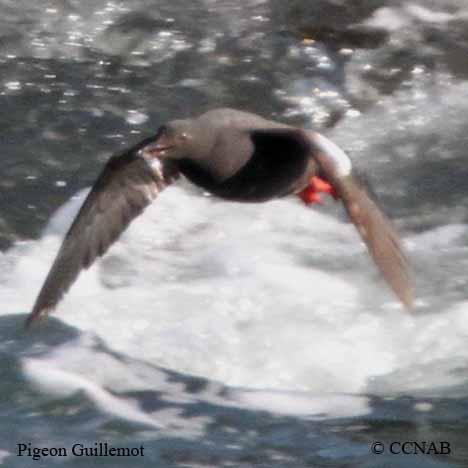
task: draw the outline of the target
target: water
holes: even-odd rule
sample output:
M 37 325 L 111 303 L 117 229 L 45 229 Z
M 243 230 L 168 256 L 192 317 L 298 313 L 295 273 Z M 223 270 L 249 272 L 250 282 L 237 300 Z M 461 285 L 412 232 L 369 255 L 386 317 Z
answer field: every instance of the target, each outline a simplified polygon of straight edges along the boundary
M 2 158 L 0 189 L 0 282 L 2 370 L 0 460 L 7 467 L 32 466 L 32 458 L 16 456 L 20 442 L 35 447 L 66 447 L 69 457 L 42 457 L 42 465 L 203 467 L 220 466 L 456 467 L 466 465 L 468 299 L 466 267 L 468 263 L 465 167 L 467 95 L 463 2 L 344 2 L 344 10 L 324 0 L 311 11 L 306 2 L 232 1 L 162 2 L 8 2 L 0 2 L 2 32 L 0 38 Z M 413 266 L 417 295 L 416 313 L 405 313 L 381 280 L 341 207 L 328 199 L 320 207 L 306 208 L 293 198 L 255 205 L 220 202 L 184 182 L 166 190 L 98 263 L 81 276 L 50 319 L 26 334 L 21 327 L 67 228 L 93 180 L 109 155 L 150 134 L 165 120 L 195 114 L 219 106 L 234 106 L 289 123 L 317 127 L 348 151 L 358 167 L 365 170 L 381 203 L 400 229 Z M 387 452 L 391 441 L 449 441 L 450 455 L 393 455 Z M 79 457 L 70 453 L 76 442 L 91 447 L 100 442 L 117 447 L 144 447 L 144 457 Z M 386 454 L 371 454 L 371 443 L 384 442 Z

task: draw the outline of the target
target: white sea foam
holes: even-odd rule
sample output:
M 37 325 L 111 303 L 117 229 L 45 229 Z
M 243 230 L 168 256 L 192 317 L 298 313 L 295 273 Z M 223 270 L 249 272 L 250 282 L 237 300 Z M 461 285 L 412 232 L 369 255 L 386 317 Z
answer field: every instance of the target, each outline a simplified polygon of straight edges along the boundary
M 278 414 L 292 415 L 317 419 L 334 418 L 344 418 L 359 415 L 364 415 L 370 412 L 368 398 L 361 396 L 338 394 L 326 394 L 318 395 L 307 392 L 297 392 L 264 391 L 260 390 L 254 391 L 245 391 L 238 390 L 232 393 L 232 395 L 236 402 L 248 407 L 270 411 L 273 411 Z
M 114 396 L 108 391 L 97 384 L 86 376 L 68 370 L 64 370 L 57 366 L 55 361 L 50 362 L 39 359 L 25 359 L 23 362 L 23 370 L 30 380 L 36 384 L 39 389 L 47 395 L 58 396 L 69 396 L 78 391 L 84 392 L 96 405 L 100 409 L 105 413 L 130 421 L 146 425 L 160 429 L 161 425 L 135 406 L 133 402 Z
M 171 187 L 138 219 L 102 260 L 81 276 L 57 309 L 55 316 L 80 329 L 98 334 L 110 348 L 155 365 L 202 376 L 234 386 L 265 391 L 304 391 L 312 395 L 378 393 L 441 393 L 464 382 L 464 376 L 455 370 L 468 356 L 468 305 L 462 303 L 448 304 L 447 309 L 412 315 L 404 312 L 381 281 L 351 225 L 290 200 L 283 200 L 257 205 L 227 203 L 192 193 L 184 187 Z M 4 313 L 25 312 L 29 310 L 58 248 L 61 238 L 80 202 L 74 199 L 55 215 L 41 240 L 16 246 L 6 253 L 6 263 L 13 263 L 9 279 L 0 285 L 0 299 Z M 46 384 L 83 388 L 103 407 L 112 406 L 91 383 L 94 377 L 85 372 L 86 378 L 61 367 L 54 374 L 52 357 L 45 372 L 39 362 L 26 361 L 28 376 Z M 413 255 L 425 256 L 433 249 L 434 239 L 446 238 L 446 249 L 458 248 L 461 225 L 412 237 L 408 245 L 417 245 Z M 273 410 L 283 412 L 289 405 L 289 394 L 244 394 L 238 401 L 251 404 L 259 399 Z M 341 407 L 332 398 L 304 399 L 295 406 L 312 410 L 328 405 L 328 409 Z M 350 398 L 351 412 L 365 413 L 366 400 Z M 82 345 L 76 349 L 74 361 L 79 371 Z M 108 374 L 105 385 L 115 385 L 115 379 Z

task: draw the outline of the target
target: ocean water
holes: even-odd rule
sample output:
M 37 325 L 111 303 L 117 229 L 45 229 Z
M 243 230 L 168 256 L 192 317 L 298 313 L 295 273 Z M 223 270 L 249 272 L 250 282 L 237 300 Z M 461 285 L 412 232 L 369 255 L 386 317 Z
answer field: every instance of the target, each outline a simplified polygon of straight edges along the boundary
M 53 3 L 2 2 L 1 80 L 3 169 L 0 185 L 0 335 L 2 387 L 0 394 L 0 459 L 3 466 L 318 467 L 461 467 L 467 465 L 468 368 L 468 244 L 466 168 L 468 86 L 464 66 L 466 8 L 462 1 L 394 5 L 383 0 L 365 8 L 358 2 L 319 2 L 330 18 L 325 28 L 318 13 L 303 2 L 248 1 L 241 9 L 237 2 L 141 2 Z M 343 147 L 366 173 L 381 204 L 399 228 L 411 262 L 417 303 L 412 314 L 403 310 L 380 277 L 341 206 L 328 198 L 320 206 L 306 207 L 293 197 L 260 204 L 226 203 L 182 181 L 169 188 L 138 218 L 102 259 L 82 274 L 51 317 L 26 332 L 22 326 L 69 224 L 107 157 L 146 136 L 165 120 L 227 105 L 248 110 L 279 120 L 317 128 Z M 443 453 L 395 454 L 405 441 L 451 448 Z M 107 445 L 135 450 L 136 456 L 79 455 L 79 446 L 97 450 Z M 62 448 L 63 455 L 42 453 L 33 461 L 33 448 Z

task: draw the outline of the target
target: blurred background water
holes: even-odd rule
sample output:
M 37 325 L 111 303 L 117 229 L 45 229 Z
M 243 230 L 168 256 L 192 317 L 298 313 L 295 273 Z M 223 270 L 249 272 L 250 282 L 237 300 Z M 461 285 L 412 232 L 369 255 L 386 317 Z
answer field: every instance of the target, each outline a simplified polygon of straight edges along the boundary
M 75 466 L 248 467 L 451 467 L 467 465 L 468 363 L 468 238 L 466 149 L 468 145 L 468 7 L 464 0 L 315 0 L 210 0 L 52 1 L 0 0 L 0 126 L 2 147 L 0 189 L 0 335 L 2 389 L 0 395 L 0 460 L 7 467 L 71 465 Z M 401 231 L 413 265 L 418 305 L 414 315 L 404 313 L 383 284 L 340 207 L 331 200 L 309 210 L 293 199 L 248 206 L 217 201 L 185 183 L 166 190 L 99 263 L 82 275 L 53 317 L 26 335 L 21 327 L 74 213 L 109 156 L 153 133 L 161 123 L 221 106 L 236 107 L 287 123 L 317 128 L 342 146 L 368 175 L 378 198 Z M 18 442 L 40 447 L 70 447 L 75 443 L 146 447 L 144 458 L 43 458 L 40 463 L 16 455 Z M 451 455 L 372 455 L 371 443 L 409 440 L 451 442 Z

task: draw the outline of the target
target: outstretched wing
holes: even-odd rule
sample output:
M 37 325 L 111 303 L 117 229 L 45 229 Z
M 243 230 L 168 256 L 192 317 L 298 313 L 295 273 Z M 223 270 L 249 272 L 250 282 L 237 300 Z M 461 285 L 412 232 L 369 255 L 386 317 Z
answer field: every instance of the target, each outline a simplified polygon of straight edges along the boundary
M 403 250 L 399 236 L 391 222 L 369 196 L 366 190 L 353 174 L 351 162 L 346 154 L 332 142 L 323 136 L 315 132 L 308 132 L 313 142 L 313 152 L 312 156 L 318 163 L 326 179 L 331 183 L 344 205 L 351 220 L 356 227 L 368 250 L 385 279 L 406 308 L 411 309 L 413 305 L 413 294 L 409 272 L 408 262 Z
M 146 140 L 123 154 L 110 159 L 91 190 L 66 235 L 58 253 L 26 322 L 27 326 L 54 308 L 76 279 L 82 269 L 88 268 L 98 256 L 102 256 L 127 227 L 152 201 L 161 191 L 177 177 L 177 170 L 156 158 L 152 165 L 136 154 L 146 144 Z

